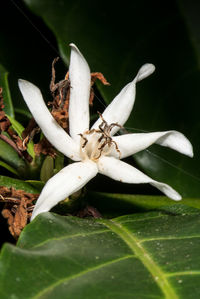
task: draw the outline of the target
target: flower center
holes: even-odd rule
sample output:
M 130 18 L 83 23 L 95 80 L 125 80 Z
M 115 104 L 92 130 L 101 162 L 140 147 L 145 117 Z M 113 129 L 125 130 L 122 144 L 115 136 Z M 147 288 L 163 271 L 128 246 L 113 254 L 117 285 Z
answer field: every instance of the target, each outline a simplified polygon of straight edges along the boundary
M 113 127 L 117 126 L 121 128 L 120 124 L 115 123 L 111 123 L 109 126 L 107 123 L 104 119 L 100 113 L 99 114 L 99 115 L 102 121 L 102 123 L 100 124 L 98 129 L 94 129 L 86 131 L 82 134 L 78 134 L 81 136 L 80 149 L 80 153 L 82 160 L 90 159 L 94 161 L 95 162 L 97 162 L 99 158 L 103 155 L 107 155 L 111 152 L 111 147 L 114 146 L 116 151 L 119 153 L 119 159 L 121 154 L 116 142 L 112 139 L 111 135 L 111 131 Z

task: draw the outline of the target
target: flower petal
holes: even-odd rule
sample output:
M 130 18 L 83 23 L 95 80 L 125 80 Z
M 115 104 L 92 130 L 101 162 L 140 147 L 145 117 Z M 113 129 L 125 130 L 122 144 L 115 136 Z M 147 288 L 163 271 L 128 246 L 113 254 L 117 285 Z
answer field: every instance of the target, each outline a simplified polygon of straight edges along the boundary
M 112 123 L 117 123 L 122 126 L 124 125 L 124 124 L 127 120 L 128 119 L 133 107 L 135 99 L 136 91 L 136 83 L 141 80 L 145 78 L 154 72 L 155 68 L 154 65 L 150 64 L 144 64 L 140 69 L 137 75 L 134 80 L 125 86 L 121 91 L 108 106 L 105 110 L 102 115 L 105 120 L 109 125 Z M 101 123 L 102 122 L 100 118 L 99 118 L 92 127 L 92 129 L 98 129 L 98 128 Z M 112 129 L 111 135 L 114 135 L 120 128 L 116 126 Z
M 137 169 L 130 165 L 126 163 L 112 157 L 108 157 L 104 156 L 99 159 L 98 165 L 99 171 L 99 172 L 115 180 L 117 180 L 126 183 L 134 183 L 138 184 L 143 183 L 149 183 L 164 193 L 165 195 L 174 200 L 181 200 L 181 197 L 179 193 L 178 193 L 172 188 L 168 185 L 154 180 L 147 176 Z
M 70 44 L 71 48 L 71 54 L 69 70 L 70 88 L 69 116 L 69 125 L 70 133 L 71 137 L 75 140 L 79 140 L 80 138 L 79 134 L 89 129 L 89 100 L 91 84 L 91 79 L 90 70 L 88 65 L 85 59 L 82 55 L 78 49 L 74 44 Z
M 33 220 L 38 214 L 49 211 L 53 207 L 59 202 L 63 200 L 75 192 L 79 190 L 91 179 L 96 175 L 98 171 L 97 167 L 95 163 L 89 160 L 90 161 L 73 163 L 64 168 L 58 173 L 49 180 L 44 187 L 37 201 L 35 208 L 34 208 L 31 220 Z
M 32 114 L 35 120 L 48 140 L 56 149 L 64 154 L 74 160 L 80 160 L 79 153 L 79 148 L 77 144 L 73 140 L 60 126 L 53 117 L 49 111 L 44 101 L 41 93 L 38 87 L 27 81 L 20 79 L 18 82 L 20 90 L 28 107 Z
M 193 158 L 193 149 L 191 144 L 189 140 L 181 133 L 177 131 L 167 131 L 163 132 L 143 133 L 128 134 L 112 137 L 113 141 L 115 141 L 120 152 L 120 159 L 127 157 L 145 149 L 154 143 L 170 148 L 188 156 Z M 119 157 L 119 153 L 117 152 L 115 147 L 113 145 L 112 149 L 111 156 Z

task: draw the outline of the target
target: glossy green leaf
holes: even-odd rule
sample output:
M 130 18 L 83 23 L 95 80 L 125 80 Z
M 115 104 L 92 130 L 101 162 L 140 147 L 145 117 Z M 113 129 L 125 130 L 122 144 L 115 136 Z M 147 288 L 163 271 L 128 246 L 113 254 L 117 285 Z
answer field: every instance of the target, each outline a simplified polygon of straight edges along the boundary
M 90 205 L 94 207 L 105 217 L 115 217 L 124 215 L 132 213 L 149 211 L 162 210 L 163 207 L 169 206 L 173 206 L 177 205 L 177 207 L 183 204 L 194 208 L 200 209 L 200 198 L 183 198 L 180 202 L 176 202 L 164 196 L 137 195 L 125 194 L 106 193 L 98 192 L 87 192 L 85 199 Z
M 188 197 L 189 195 L 192 197 L 199 197 L 200 193 L 199 186 L 200 188 L 199 168 L 198 161 L 195 169 L 194 165 L 194 161 L 190 161 L 189 162 L 190 158 L 186 158 L 182 155 L 176 154 L 178 153 L 173 153 L 157 146 L 153 146 L 148 150 L 142 151 L 134 156 L 137 162 L 148 175 L 159 181 L 166 181 L 170 185 L 174 187 L 184 197 Z M 199 158 L 196 156 L 195 160 Z M 199 154 L 195 151 L 196 155 Z M 183 166 L 187 164 L 187 167 Z
M 85 220 L 74 217 L 63 217 L 49 213 L 45 213 L 36 218 L 34 222 L 26 227 L 19 240 L 17 247 L 7 244 L 3 246 L 0 262 L 0 294 L 2 298 L 14 298 L 18 299 L 37 298 L 81 298 L 165 298 L 169 299 L 182 298 L 198 298 L 200 294 L 199 280 L 200 276 L 200 263 L 199 252 L 200 238 L 199 234 L 200 226 L 200 214 L 198 210 L 190 210 L 176 206 L 162 212 L 151 212 L 124 216 L 110 220 L 103 219 L 95 220 Z
M 2 161 L 0 161 L 0 166 L 6 169 L 12 173 L 18 176 L 19 175 L 17 171 L 12 167 L 6 163 Z
M 9 119 L 11 123 L 14 130 L 16 131 L 20 138 L 22 138 L 22 135 L 21 135 L 24 130 L 24 128 L 18 121 L 11 117 L 7 115 L 7 116 Z M 27 150 L 31 157 L 34 158 L 35 156 L 34 148 L 34 144 L 33 141 L 30 141 L 27 146 Z
M 28 183 L 36 189 L 39 191 L 37 192 L 40 192 L 44 186 L 44 182 L 35 180 L 26 180 L 27 184 Z
M 0 87 L 4 88 L 3 89 L 3 93 L 4 103 L 5 107 L 4 110 L 9 116 L 14 117 L 14 111 L 11 96 L 9 88 L 8 79 L 8 73 L 2 65 L 0 65 Z
M 13 128 L 17 133 L 21 138 L 21 135 L 24 130 L 23 124 L 22 126 L 17 120 L 16 120 L 8 115 L 7 116 L 9 119 L 11 123 Z
M 13 168 L 17 170 L 18 174 L 22 176 L 24 175 L 27 169 L 27 166 L 22 158 L 20 158 L 18 154 L 12 147 L 2 140 L 0 140 L 0 159 L 1 159 L 8 164 Z
M 191 141 L 194 146 L 195 158 L 191 159 L 166 149 L 161 149 L 157 146 L 150 148 L 151 154 L 145 152 L 135 156 L 138 165 L 154 178 L 169 183 L 184 196 L 200 197 L 200 180 L 199 171 L 200 165 L 199 146 L 200 124 L 199 119 L 200 101 L 200 91 L 199 86 L 200 78 L 198 53 L 199 49 L 198 36 L 200 25 L 198 17 L 199 4 L 185 1 L 175 2 L 171 0 L 164 3 L 159 1 L 126 1 L 126 5 L 106 1 L 96 2 L 87 1 L 81 2 L 77 0 L 72 1 L 23 0 L 32 11 L 41 17 L 52 30 L 57 38 L 61 54 L 65 62 L 69 62 L 70 49 L 67 45 L 71 42 L 76 43 L 88 61 L 92 71 L 101 71 L 112 85 L 109 87 L 98 84 L 101 93 L 108 104 L 123 86 L 133 79 L 141 65 L 147 62 L 153 62 L 157 68 L 155 75 L 137 85 L 137 98 L 133 113 L 126 125 L 132 131 L 157 131 L 175 129 L 184 133 Z M 102 112 L 104 108 L 102 104 Z
M 0 186 L 4 186 L 9 188 L 12 187 L 18 190 L 23 190 L 30 193 L 38 193 L 38 190 L 35 188 L 30 184 L 22 180 L 12 178 L 5 176 L 0 176 Z

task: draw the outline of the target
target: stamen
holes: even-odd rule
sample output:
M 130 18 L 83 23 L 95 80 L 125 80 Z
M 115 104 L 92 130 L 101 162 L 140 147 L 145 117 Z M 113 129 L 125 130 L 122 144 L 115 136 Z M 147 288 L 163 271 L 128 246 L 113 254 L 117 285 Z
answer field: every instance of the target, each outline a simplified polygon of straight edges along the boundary
M 99 126 L 99 128 L 86 131 L 84 134 L 78 134 L 80 135 L 82 140 L 81 143 L 81 149 L 82 157 L 85 159 L 90 159 L 94 161 L 97 161 L 101 156 L 102 155 L 107 155 L 109 154 L 111 150 L 111 146 L 114 145 L 116 150 L 119 154 L 119 160 L 121 157 L 121 153 L 118 147 L 116 142 L 112 140 L 110 133 L 113 127 L 117 126 L 121 128 L 122 128 L 122 126 L 116 123 L 111 123 L 109 126 L 108 124 L 104 119 L 101 113 L 98 112 L 100 118 L 101 118 L 102 122 Z M 87 139 L 84 135 L 91 135 L 93 134 L 95 135 L 90 137 L 92 138 Z M 99 137 L 97 136 L 100 135 Z
M 79 133 L 81 134 L 77 134 L 81 136 L 81 137 L 84 141 L 83 145 L 82 143 L 82 148 L 86 148 L 85 147 L 88 142 L 87 138 L 82 135 L 84 134 Z

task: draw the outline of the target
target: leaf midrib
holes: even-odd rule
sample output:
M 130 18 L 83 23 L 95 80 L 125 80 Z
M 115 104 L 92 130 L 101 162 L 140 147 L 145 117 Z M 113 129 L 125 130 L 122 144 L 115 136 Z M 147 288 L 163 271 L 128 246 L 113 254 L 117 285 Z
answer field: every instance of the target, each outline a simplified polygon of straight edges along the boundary
M 144 265 L 152 275 L 154 278 L 155 282 L 161 290 L 165 296 L 166 299 L 178 299 L 178 297 L 174 290 L 167 279 L 166 275 L 165 274 L 159 267 L 152 258 L 146 250 L 138 239 L 124 227 L 119 223 L 118 223 L 113 220 L 108 220 L 104 219 L 100 221 L 109 228 L 115 233 L 120 236 L 120 237 L 129 247 L 133 252 L 133 253 Z

